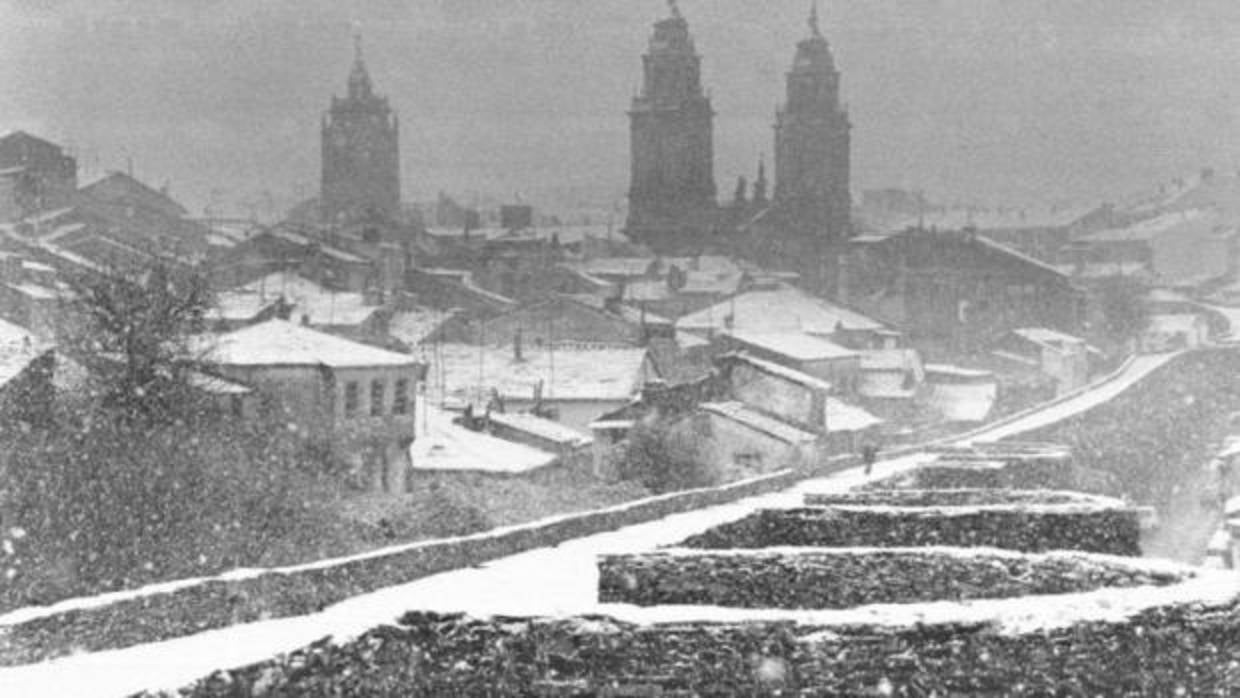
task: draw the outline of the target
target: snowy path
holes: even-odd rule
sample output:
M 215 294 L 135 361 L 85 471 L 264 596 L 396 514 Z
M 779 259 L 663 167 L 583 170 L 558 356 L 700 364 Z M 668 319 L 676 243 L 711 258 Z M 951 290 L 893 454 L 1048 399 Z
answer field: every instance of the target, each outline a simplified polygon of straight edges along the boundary
M 1177 353 L 1139 355 L 1119 373 L 1097 387 L 1008 423 L 971 434 L 963 443 L 978 441 L 993 441 L 1016 436 L 1045 427 L 1089 410 L 1114 398 L 1175 357 Z
M 603 553 L 638 552 L 673 543 L 713 526 L 736 519 L 757 508 L 798 506 L 805 491 L 843 492 L 869 479 L 883 478 L 933 459 L 932 455 L 917 453 L 879 462 L 867 478 L 859 467 L 799 484 L 789 490 L 686 513 L 503 558 L 479 566 L 436 575 L 350 599 L 312 615 L 235 626 L 156 643 L 117 650 L 75 655 L 37 664 L 0 670 L 0 696 L 126 696 L 142 690 L 174 689 L 225 667 L 243 666 L 301 647 L 329 635 L 346 639 L 393 620 L 411 609 L 484 615 L 549 615 L 603 613 L 640 622 L 650 611 L 597 603 L 596 555 Z M 1012 436 L 1062 420 L 1110 400 L 1165 363 L 1175 355 L 1142 356 L 1096 388 L 997 427 L 970 435 L 968 440 L 991 440 Z
M 739 518 L 755 508 L 798 506 L 805 491 L 845 491 L 867 480 L 888 476 L 928 460 L 930 456 L 916 454 L 876 464 L 873 475 L 867 479 L 858 468 L 802 483 L 786 491 L 687 513 L 504 558 L 477 567 L 440 574 L 350 599 L 312 615 L 236 626 L 147 645 L 74 656 L 0 671 L 0 696 L 126 696 L 142 690 L 178 688 L 223 667 L 242 666 L 302 647 L 327 635 L 343 638 L 355 636 L 413 609 L 477 614 L 538 615 L 607 612 L 596 600 L 597 581 L 596 556 L 601 553 L 637 552 L 676 542 L 712 526 Z

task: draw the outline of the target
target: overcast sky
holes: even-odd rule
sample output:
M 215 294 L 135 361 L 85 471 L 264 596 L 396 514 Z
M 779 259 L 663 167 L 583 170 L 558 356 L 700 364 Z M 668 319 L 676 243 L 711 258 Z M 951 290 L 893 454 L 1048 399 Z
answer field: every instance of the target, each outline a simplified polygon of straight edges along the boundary
M 525 199 L 553 208 L 574 196 L 602 203 L 624 194 L 628 176 L 627 104 L 640 78 L 640 59 L 653 21 L 667 13 L 664 0 L 79 0 L 0 0 L 0 130 L 24 128 L 74 146 L 85 169 L 118 169 L 132 158 L 136 175 L 155 184 L 170 183 L 174 194 L 198 212 L 214 197 L 218 202 L 261 201 L 264 189 L 280 204 L 315 190 L 318 176 L 318 123 L 331 95 L 342 91 L 351 59 L 351 23 L 361 25 L 372 77 L 401 113 L 405 198 L 427 199 L 440 190 Z M 823 0 L 823 26 L 836 54 L 854 124 L 854 190 L 886 186 L 924 189 L 937 199 L 1019 204 L 1050 200 L 1097 201 L 1209 167 L 1240 169 L 1240 2 L 1218 0 Z M 716 109 L 716 174 L 720 192 L 731 192 L 738 174 L 751 174 L 761 153 L 771 154 L 773 114 L 796 41 L 805 36 L 808 0 L 683 0 Z

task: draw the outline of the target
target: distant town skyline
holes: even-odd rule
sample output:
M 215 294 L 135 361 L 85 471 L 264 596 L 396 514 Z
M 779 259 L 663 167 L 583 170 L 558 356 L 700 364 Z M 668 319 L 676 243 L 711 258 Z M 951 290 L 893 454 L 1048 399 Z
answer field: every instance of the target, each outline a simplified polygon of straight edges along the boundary
M 343 92 L 351 61 L 353 26 L 364 32 L 371 75 L 402 117 L 404 199 L 429 200 L 439 191 L 509 200 L 520 197 L 543 208 L 598 207 L 622 198 L 627 185 L 628 138 L 625 110 L 641 75 L 640 59 L 652 21 L 667 11 L 663 0 L 576 2 L 565 0 L 334 3 L 275 0 L 263 3 L 105 0 L 2 0 L 0 88 L 8 106 L 0 130 L 26 129 L 73 147 L 87 176 L 126 167 L 156 187 L 165 183 L 195 213 L 282 209 L 318 190 L 318 123 L 332 96 Z M 1218 0 L 1169 5 L 1150 1 L 1015 4 L 981 0 L 852 0 L 822 3 L 822 27 L 845 77 L 843 92 L 854 122 L 854 191 L 887 187 L 925 190 L 933 200 L 1011 204 L 1113 199 L 1210 165 L 1222 171 L 1240 168 L 1240 7 Z M 758 154 L 773 155 L 772 127 L 786 69 L 805 28 L 808 1 L 769 3 L 681 0 L 703 59 L 703 80 L 717 111 L 715 177 L 724 197 L 739 175 L 753 177 Z

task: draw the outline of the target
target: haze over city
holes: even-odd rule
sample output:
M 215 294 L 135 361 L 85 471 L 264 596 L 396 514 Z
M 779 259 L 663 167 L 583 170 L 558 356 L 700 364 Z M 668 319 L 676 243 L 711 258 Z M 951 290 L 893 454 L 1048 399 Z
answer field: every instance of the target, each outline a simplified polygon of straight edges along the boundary
M 6 0 L 0 3 L 0 92 L 10 96 L 6 123 L 65 141 L 76 151 L 85 175 L 130 166 L 145 181 L 164 184 L 193 211 L 278 213 L 317 189 L 317 129 L 330 94 L 341 93 L 351 58 L 353 26 L 360 29 L 377 90 L 389 96 L 402 119 L 405 200 L 425 200 L 441 190 L 508 200 L 520 196 L 544 208 L 604 208 L 625 194 L 628 155 L 626 107 L 640 79 L 640 61 L 652 20 L 667 10 L 660 0 L 409 2 L 242 1 Z M 1222 0 L 1175 3 L 1102 0 L 1086 3 L 974 0 L 848 0 L 823 3 L 823 28 L 844 74 L 843 90 L 854 124 L 854 191 L 889 186 L 925 190 L 934 200 L 1008 204 L 1116 198 L 1206 166 L 1235 170 L 1240 150 L 1240 5 Z M 741 173 L 752 177 L 759 152 L 771 157 L 771 124 L 793 45 L 804 34 L 804 2 L 684 1 L 716 112 L 716 179 L 723 194 Z

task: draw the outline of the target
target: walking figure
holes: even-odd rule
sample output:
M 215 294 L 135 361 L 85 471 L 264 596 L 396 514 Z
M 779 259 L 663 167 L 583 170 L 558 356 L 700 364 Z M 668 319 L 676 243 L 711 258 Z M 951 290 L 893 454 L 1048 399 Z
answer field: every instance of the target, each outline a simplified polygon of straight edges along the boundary
M 878 452 L 878 447 L 872 443 L 866 443 L 861 450 L 861 455 L 865 468 L 864 472 L 868 477 L 872 472 L 873 466 L 877 458 Z

